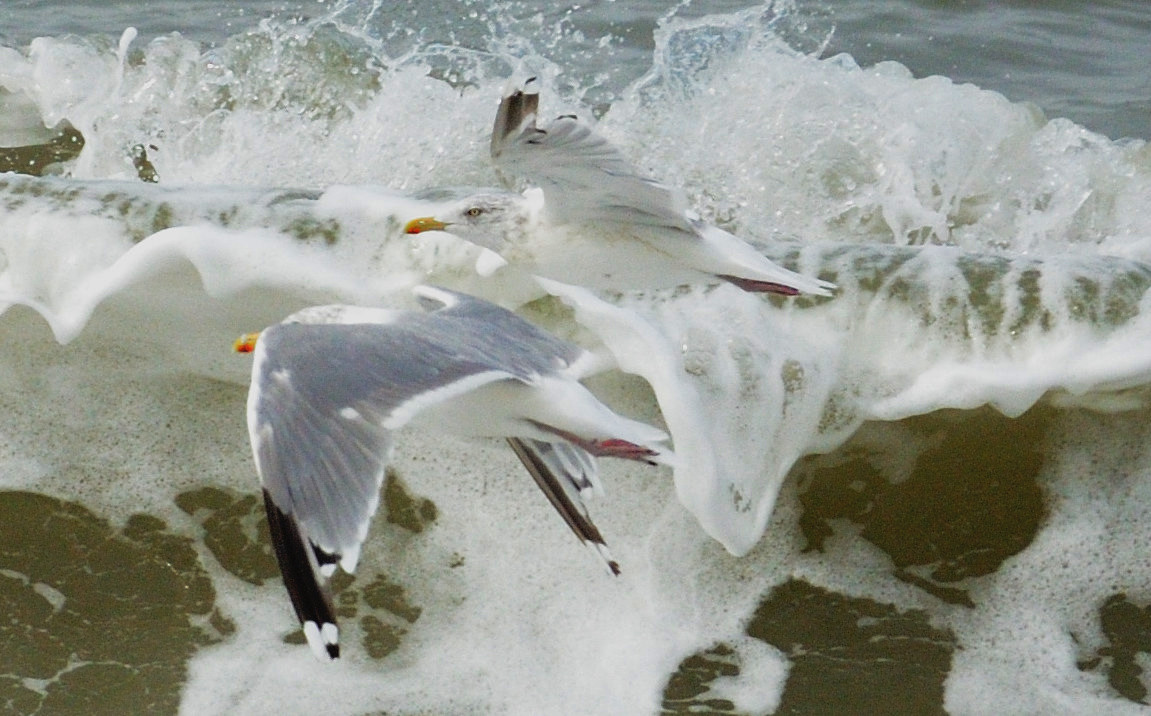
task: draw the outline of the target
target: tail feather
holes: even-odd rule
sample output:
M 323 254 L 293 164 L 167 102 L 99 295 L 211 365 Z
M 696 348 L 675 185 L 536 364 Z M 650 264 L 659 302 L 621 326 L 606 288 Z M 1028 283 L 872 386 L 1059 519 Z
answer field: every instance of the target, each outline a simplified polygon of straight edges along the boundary
M 756 293 L 771 293 L 787 296 L 805 294 L 823 296 L 831 296 L 837 287 L 832 283 L 794 272 L 777 265 L 763 257 L 758 257 L 760 265 L 735 273 L 717 273 L 716 277 L 732 284 L 747 292 Z
M 767 258 L 755 247 L 727 231 L 698 221 L 694 221 L 695 239 L 681 247 L 681 255 L 689 257 L 695 268 L 711 272 L 718 278 L 729 282 L 746 291 L 774 293 L 791 296 L 801 294 L 831 296 L 836 286 L 829 282 L 793 271 L 778 265 Z

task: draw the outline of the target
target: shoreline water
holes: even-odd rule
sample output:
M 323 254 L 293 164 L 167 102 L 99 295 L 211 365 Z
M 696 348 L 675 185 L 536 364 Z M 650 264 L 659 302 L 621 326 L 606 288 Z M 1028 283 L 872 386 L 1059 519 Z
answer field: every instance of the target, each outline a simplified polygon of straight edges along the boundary
M 942 78 L 919 79 L 897 66 L 794 53 L 779 37 L 801 29 L 768 12 L 727 15 L 693 5 L 692 19 L 665 22 L 640 65 L 603 77 L 587 66 L 552 64 L 597 43 L 578 17 L 556 35 L 512 35 L 517 52 L 441 46 L 420 35 L 399 63 L 359 35 L 274 22 L 213 49 L 180 38 L 139 39 L 126 50 L 56 35 L 32 57 L 5 55 L 0 79 L 28 95 L 48 124 L 68 118 L 86 140 L 79 155 L 45 144 L 39 162 L 66 176 L 6 179 L 0 187 L 0 295 L 15 302 L 0 314 L 0 350 L 2 583 L 13 604 L 3 663 L 19 665 L 2 695 L 21 712 L 140 708 L 191 713 L 408 712 L 768 713 L 781 711 L 1138 713 L 1145 708 L 1151 613 L 1146 295 L 1151 257 L 1151 161 L 1143 143 L 1111 140 L 997 94 Z M 606 498 L 590 506 L 625 571 L 612 581 L 572 540 L 500 446 L 405 433 L 358 578 L 339 585 L 348 647 L 343 662 L 325 670 L 302 647 L 269 552 L 242 418 L 247 364 L 228 350 L 234 337 L 318 301 L 381 302 L 415 278 L 462 285 L 518 306 L 530 319 L 593 348 L 601 341 L 653 381 L 614 371 L 590 382 L 612 408 L 647 422 L 695 420 L 676 440 L 703 439 L 721 459 L 678 476 L 605 465 Z M 763 245 L 772 258 L 841 283 L 835 299 L 755 301 L 728 287 L 695 288 L 570 306 L 504 278 L 477 279 L 474 252 L 447 237 L 400 237 L 394 216 L 411 191 L 437 185 L 494 183 L 484 152 L 495 99 L 515 62 L 537 63 L 547 90 L 546 111 L 590 113 L 629 156 L 665 180 L 684 185 L 705 217 Z M 705 531 L 726 525 L 751 546 L 737 558 Z M 134 148 L 142 145 L 159 184 L 144 183 Z M 651 7 L 619 5 L 638 14 L 631 27 L 655 26 Z M 684 376 L 675 391 L 659 381 L 658 366 Z M 821 43 L 821 18 L 804 38 Z

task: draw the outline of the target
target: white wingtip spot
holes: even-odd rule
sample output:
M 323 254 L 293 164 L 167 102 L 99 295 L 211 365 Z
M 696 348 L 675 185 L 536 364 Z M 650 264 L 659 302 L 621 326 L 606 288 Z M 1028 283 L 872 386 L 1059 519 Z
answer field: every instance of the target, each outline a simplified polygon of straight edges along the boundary
M 585 540 L 584 544 L 592 551 L 596 554 L 597 558 L 601 560 L 610 574 L 617 577 L 620 573 L 620 568 L 618 563 L 613 557 L 605 544 Z
M 327 623 L 323 624 L 322 628 L 314 621 L 306 621 L 303 625 L 303 630 L 311 651 L 318 660 L 325 662 L 333 661 L 333 653 L 338 645 L 338 628 L 337 624 Z
M 357 566 L 360 550 L 358 545 L 344 548 L 338 565 L 348 574 L 353 574 Z M 327 565 L 334 572 L 335 565 Z

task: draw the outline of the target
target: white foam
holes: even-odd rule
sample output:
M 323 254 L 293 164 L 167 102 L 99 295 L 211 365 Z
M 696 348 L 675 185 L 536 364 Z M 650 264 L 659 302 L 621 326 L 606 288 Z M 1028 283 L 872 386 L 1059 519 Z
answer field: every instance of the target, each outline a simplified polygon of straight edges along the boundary
M 845 55 L 824 59 L 792 50 L 771 31 L 756 31 L 771 16 L 755 6 L 737 16 L 712 16 L 697 20 L 668 22 L 656 34 L 656 50 L 651 72 L 605 115 L 599 127 L 661 178 L 686 184 L 706 217 L 741 235 L 874 243 L 954 245 L 971 250 L 1066 251 L 1068 246 L 1114 252 L 1151 236 L 1151 218 L 1136 208 L 1151 186 L 1142 142 L 1113 143 L 1065 120 L 1047 121 L 1033 105 L 1011 102 L 999 94 L 937 76 L 916 79 L 898 63 L 884 62 L 863 70 Z M 738 34 L 738 52 L 716 38 Z
M 1146 528 L 1146 501 L 1151 495 L 1147 475 L 1151 465 L 1145 422 L 1072 413 L 1061 419 L 1053 434 L 1041 481 L 1049 497 L 1050 516 L 1033 543 L 1014 557 L 972 594 L 981 607 L 956 619 L 963 649 L 956 652 L 948 684 L 947 707 L 961 713 L 979 713 L 990 706 L 1007 711 L 1084 713 L 1140 713 L 1145 707 L 1117 701 L 1098 673 L 1080 671 L 1075 665 L 1105 644 L 1096 615 L 1102 598 L 1119 591 L 1138 601 L 1147 595 L 1148 548 L 1151 537 Z
M 667 675 L 684 656 L 723 641 L 734 645 L 746 671 L 712 689 L 748 712 L 768 712 L 778 701 L 786 670 L 775 651 L 743 636 L 746 619 L 770 588 L 794 577 L 843 593 L 922 610 L 957 635 L 945 706 L 954 713 L 1135 711 L 1075 661 L 1103 644 L 1094 610 L 1115 589 L 1146 603 L 1150 590 L 1146 402 L 1151 334 L 1137 262 L 1151 259 L 1151 187 L 1144 144 L 1114 144 L 1066 122 L 1046 122 L 1031 107 L 941 78 L 915 79 L 894 63 L 862 70 L 846 57 L 820 59 L 791 51 L 743 15 L 663 25 L 651 72 L 614 103 L 599 127 L 662 180 L 684 183 L 707 218 L 750 238 L 802 238 L 809 244 L 771 247 L 772 257 L 833 278 L 842 288 L 832 301 L 766 303 L 728 286 L 648 296 L 576 297 L 578 327 L 563 310 L 532 315 L 560 333 L 606 344 L 623 368 L 650 380 L 680 460 L 676 472 L 604 462 L 607 497 L 591 509 L 624 573 L 612 579 L 573 540 L 503 446 L 406 431 L 398 442 L 396 465 L 413 491 L 436 501 L 440 517 L 419 536 L 376 523 L 362 554 L 358 586 L 384 571 L 423 609 L 395 653 L 378 662 L 365 656 L 359 620 L 342 623 L 342 660 L 325 667 L 279 638 L 296 627 L 281 585 L 244 585 L 200 550 L 236 635 L 196 656 L 181 708 L 187 713 L 363 713 L 369 711 L 655 713 Z M 12 306 L 1 315 L 0 381 L 6 397 L 0 456 L 6 484 L 74 499 L 119 522 L 138 510 L 161 516 L 176 532 L 197 538 L 201 527 L 171 504 L 175 493 L 209 483 L 254 493 L 257 484 L 243 422 L 248 358 L 231 354 L 231 341 L 312 302 L 386 303 L 396 287 L 428 279 L 517 305 L 540 294 L 519 277 L 474 275 L 481 253 L 446 236 L 410 238 L 389 234 L 414 202 L 385 191 L 451 183 L 492 184 L 483 144 L 503 79 L 487 73 L 523 58 L 459 54 L 466 82 L 455 86 L 432 78 L 415 54 L 380 71 L 369 91 L 327 67 L 297 83 L 289 31 L 270 26 L 210 53 L 175 35 L 140 46 L 143 61 L 123 63 L 123 52 L 67 37 L 37 40 L 27 55 L 4 51 L 0 84 L 29 96 L 47 123 L 68 117 L 89 140 L 74 177 L 132 179 L 123 147 L 150 140 L 161 181 L 183 189 L 71 182 L 77 194 L 27 194 L 0 217 L 0 289 Z M 784 478 L 795 459 L 839 446 L 862 422 L 989 404 L 1013 416 L 1039 401 L 1115 412 L 1070 411 L 1057 419 L 1042 476 L 1050 513 L 1035 542 L 993 574 L 970 581 L 975 609 L 956 609 L 891 576 L 890 558 L 848 529 L 838 529 L 822 553 L 803 552 L 796 487 Z M 592 383 L 619 412 L 658 421 L 651 390 L 639 380 L 610 373 Z M 331 187 L 316 197 L 240 192 L 235 185 Z M 687 41 L 725 28 L 749 30 L 737 46 Z M 339 237 L 294 237 L 292 216 Z M 122 217 L 109 191 L 135 201 Z M 162 204 L 170 219 L 151 225 Z
M 779 650 L 759 640 L 749 637 L 744 637 L 733 644 L 740 673 L 735 677 L 719 677 L 712 683 L 710 696 L 731 701 L 740 714 L 771 714 L 778 709 L 788 670 L 787 662 Z

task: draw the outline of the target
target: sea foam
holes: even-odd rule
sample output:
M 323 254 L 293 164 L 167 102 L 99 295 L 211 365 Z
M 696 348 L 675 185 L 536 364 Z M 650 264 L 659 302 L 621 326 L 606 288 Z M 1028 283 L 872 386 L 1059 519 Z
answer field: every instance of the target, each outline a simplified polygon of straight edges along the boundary
M 760 604 L 795 583 L 922 617 L 950 636 L 940 704 L 957 713 L 1135 710 L 1090 663 L 1110 647 L 1097 609 L 1116 593 L 1143 604 L 1151 597 L 1146 545 L 1148 326 L 1151 171 L 1145 144 L 1111 141 L 996 94 L 940 78 L 915 78 L 893 62 L 862 69 L 846 56 L 818 59 L 781 43 L 770 12 L 664 22 L 648 74 L 619 91 L 599 126 L 647 171 L 684 187 L 707 218 L 754 241 L 774 260 L 840 285 L 834 298 L 761 299 L 726 285 L 601 295 L 553 284 L 541 288 L 509 266 L 484 279 L 474 273 L 479 251 L 449 236 L 403 236 L 402 221 L 423 205 L 413 191 L 435 185 L 496 183 L 484 156 L 485 135 L 506 74 L 529 64 L 545 78 L 545 112 L 586 111 L 578 84 L 539 52 L 507 53 L 419 45 L 393 57 L 353 27 L 267 24 L 208 52 L 176 34 L 138 46 L 73 38 L 44 38 L 0 61 L 0 85 L 29 99 L 49 126 L 65 117 L 85 134 L 85 151 L 56 178 L 0 177 L 0 288 L 6 418 L 2 433 L 5 485 L 81 503 L 121 528 L 143 512 L 191 543 L 214 588 L 217 619 L 191 619 L 215 640 L 190 661 L 180 707 L 187 713 L 421 712 L 650 713 L 660 710 L 670 676 L 692 654 L 736 667 L 702 691 L 751 712 L 765 712 L 790 699 L 805 653 L 748 634 Z M 464 289 L 520 309 L 536 323 L 611 355 L 620 369 L 591 379 L 591 387 L 622 414 L 667 424 L 680 460 L 673 473 L 605 463 L 606 498 L 591 507 L 625 573 L 612 581 L 571 540 L 502 446 L 405 431 L 394 468 L 418 515 L 408 525 L 377 519 L 355 583 L 340 593 L 348 644 L 342 662 L 324 669 L 283 637 L 295 630 L 281 585 L 242 576 L 229 555 L 257 543 L 258 508 L 240 509 L 257 486 L 242 419 L 247 360 L 228 351 L 233 339 L 313 302 L 389 303 L 422 280 Z M 910 419 L 952 409 L 988 421 L 983 405 L 1010 417 L 1040 413 L 1044 515 L 1036 535 L 993 570 L 944 584 L 898 564 L 850 518 L 833 518 L 819 551 L 803 528 L 807 480 L 820 459 L 847 464 L 861 449 L 893 486 L 939 438 Z M 161 184 L 138 184 L 127 148 L 147 143 Z M 242 513 L 231 549 L 216 546 L 231 507 Z M 183 504 L 207 486 L 235 502 Z M 939 597 L 959 588 L 972 606 Z M 867 488 L 861 476 L 840 493 Z M 450 53 L 454 79 L 440 71 Z

